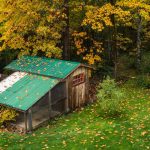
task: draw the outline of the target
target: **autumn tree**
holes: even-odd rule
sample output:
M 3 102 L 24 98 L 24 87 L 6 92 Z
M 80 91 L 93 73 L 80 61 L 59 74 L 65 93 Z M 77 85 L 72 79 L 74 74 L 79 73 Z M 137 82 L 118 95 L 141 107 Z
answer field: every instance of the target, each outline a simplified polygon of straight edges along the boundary
M 69 60 L 70 58 L 71 53 L 70 46 L 70 19 L 69 15 L 70 9 L 69 0 L 64 0 L 63 5 L 64 6 L 63 9 L 65 11 L 63 11 L 66 16 L 64 19 L 65 25 L 64 30 L 62 32 L 62 41 L 63 45 L 62 43 L 63 49 L 63 57 L 65 60 Z
M 90 27 L 92 30 L 100 33 L 106 30 L 108 31 L 105 33 L 111 33 L 112 35 L 110 39 L 109 40 L 109 48 L 111 45 L 111 50 L 112 48 L 114 55 L 115 73 L 116 75 L 117 63 L 117 53 L 118 49 L 122 48 L 122 43 L 129 42 L 130 45 L 132 41 L 132 40 L 127 37 L 123 37 L 121 32 L 118 31 L 119 28 L 125 29 L 125 28 L 129 27 L 136 31 L 137 33 L 136 38 L 136 42 L 137 64 L 137 68 L 140 68 L 141 60 L 141 35 L 145 29 L 146 25 L 149 21 L 150 12 L 149 9 L 150 5 L 146 1 L 130 0 L 132 1 L 124 0 L 117 1 L 115 0 L 109 0 L 111 1 L 107 1 L 104 5 L 100 6 L 91 6 L 87 9 L 86 16 L 82 24 L 83 26 Z M 110 30 L 112 32 L 107 32 Z
M 115 68 L 114 69 L 114 74 L 116 79 L 117 71 L 117 51 L 119 45 L 117 44 L 117 40 L 119 33 L 118 35 L 117 28 L 122 24 L 126 24 L 129 20 L 130 12 L 122 9 L 120 6 L 116 5 L 116 2 L 114 1 L 110 1 L 101 6 L 90 6 L 86 13 L 86 16 L 82 24 L 83 26 L 90 27 L 93 31 L 101 33 L 105 31 L 105 30 L 108 31 L 104 33 L 109 34 L 111 34 L 108 36 L 109 40 L 108 39 L 106 40 L 110 43 L 109 44 L 108 48 L 112 47 L 111 48 L 113 55 L 113 60 Z M 102 46 L 101 49 L 104 49 Z M 105 43 L 105 41 L 102 42 Z M 103 47 L 103 44 L 102 45 Z
M 19 51 L 21 55 L 27 54 L 32 55 L 44 55 L 48 57 L 59 57 L 63 56 L 63 59 L 71 59 L 82 60 L 92 65 L 102 61 L 102 57 L 109 51 L 110 55 L 109 60 L 113 62 L 115 70 L 115 77 L 117 70 L 117 59 L 118 51 L 128 49 L 127 45 L 135 45 L 133 41 L 136 39 L 137 64 L 137 68 L 140 68 L 141 58 L 141 45 L 142 41 L 141 34 L 146 33 L 144 29 L 148 26 L 149 20 L 149 4 L 148 0 L 109 0 L 105 1 L 83 0 L 84 1 L 76 0 L 57 0 L 53 1 L 37 0 L 32 1 L 22 0 L 0 0 L 0 47 L 0 51 L 4 51 L 5 49 L 9 49 Z M 124 33 L 127 28 L 136 31 L 136 36 L 130 37 L 131 33 Z M 148 41 L 148 34 L 146 34 L 147 39 Z
M 62 1 L 60 0 L 51 1 L 37 0 L 32 1 L 22 0 L 1 0 L 0 3 L 0 32 L 2 36 L 0 38 L 0 42 L 2 43 L 0 47 L 0 51 L 2 51 L 9 48 L 15 50 L 19 50 L 21 55 L 27 54 L 34 55 L 40 54 L 44 55 L 48 57 L 61 57 L 62 51 L 60 47 L 60 42 L 62 30 L 65 25 L 65 23 L 64 19 L 66 16 L 62 9 Z
M 86 1 L 78 1 L 80 0 L 72 2 L 71 8 L 71 22 L 72 28 L 71 32 L 72 38 L 72 45 L 76 46 L 74 51 L 76 52 L 78 58 L 90 64 L 91 65 L 95 64 L 97 62 L 101 61 L 101 58 L 99 54 L 103 51 L 102 44 L 102 42 L 99 42 L 98 39 L 97 33 L 92 31 L 91 29 L 82 25 L 83 21 L 85 17 L 85 14 L 89 8 L 93 5 L 97 5 L 99 3 L 97 2 L 88 0 Z M 74 18 L 75 16 L 75 20 Z
M 122 9 L 130 11 L 130 21 L 132 28 L 134 28 L 135 29 L 137 33 L 136 38 L 136 48 L 137 64 L 137 69 L 140 70 L 141 66 L 142 50 L 141 52 L 142 39 L 141 34 L 144 33 L 144 29 L 145 29 L 150 20 L 150 6 L 147 0 L 133 0 L 129 1 L 127 0 L 123 0 L 117 3 L 119 4 L 116 4 L 122 8 Z

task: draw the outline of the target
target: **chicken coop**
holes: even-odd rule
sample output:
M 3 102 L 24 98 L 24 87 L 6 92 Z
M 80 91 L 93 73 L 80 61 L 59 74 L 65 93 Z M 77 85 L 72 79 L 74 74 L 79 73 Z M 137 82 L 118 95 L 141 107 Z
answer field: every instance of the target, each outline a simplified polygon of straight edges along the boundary
M 17 111 L 19 115 L 17 116 L 16 121 L 12 123 L 18 128 L 19 128 L 25 132 L 31 131 L 39 126 L 43 123 L 57 116 L 74 110 L 88 103 L 90 103 L 89 98 L 88 88 L 89 84 L 89 79 L 91 67 L 85 65 L 78 62 L 66 61 L 57 59 L 53 59 L 42 57 L 28 56 L 24 56 L 19 59 L 15 60 L 7 66 L 4 68 L 10 70 L 14 72 L 12 74 L 0 82 L 0 105 L 3 105 L 12 108 Z

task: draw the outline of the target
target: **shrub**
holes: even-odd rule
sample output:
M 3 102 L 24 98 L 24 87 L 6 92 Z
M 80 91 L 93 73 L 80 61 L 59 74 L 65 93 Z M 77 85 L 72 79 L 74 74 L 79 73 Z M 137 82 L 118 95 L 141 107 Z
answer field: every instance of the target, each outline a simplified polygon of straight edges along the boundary
M 137 87 L 138 86 L 144 88 L 150 88 L 150 77 L 147 75 L 148 76 L 144 75 L 140 75 L 142 76 L 138 76 L 136 80 Z
M 143 55 L 141 64 L 142 68 L 141 66 L 141 71 L 146 74 L 146 73 L 150 73 L 150 52 L 145 52 Z
M 100 83 L 97 89 L 97 95 L 98 103 L 100 107 L 100 113 L 103 114 L 107 115 L 108 116 L 116 116 L 120 115 L 123 109 L 122 108 L 122 104 L 124 96 L 123 92 L 118 88 L 114 80 L 109 77 L 108 77 L 101 83 Z
M 1 106 L 0 107 L 0 126 L 4 125 L 3 124 L 8 122 L 9 121 L 15 120 L 15 117 L 18 115 L 15 110 Z

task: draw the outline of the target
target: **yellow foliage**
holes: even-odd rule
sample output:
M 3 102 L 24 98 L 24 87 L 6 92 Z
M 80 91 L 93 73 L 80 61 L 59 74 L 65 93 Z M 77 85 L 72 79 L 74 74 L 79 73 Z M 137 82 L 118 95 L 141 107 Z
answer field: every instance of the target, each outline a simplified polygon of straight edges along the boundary
M 117 21 L 120 25 L 121 23 L 127 26 L 132 26 L 133 24 L 133 20 L 136 19 L 138 13 L 145 21 L 150 21 L 150 5 L 148 5 L 145 1 L 141 0 L 120 0 L 122 1 L 117 1 L 115 5 L 112 5 L 109 3 L 106 4 L 101 7 L 88 7 L 85 19 L 83 21 L 82 25 L 85 26 L 90 25 L 92 29 L 100 32 L 104 30 L 106 26 L 113 26 L 111 19 L 111 16 L 114 15 L 116 19 L 116 23 Z
M 75 32 L 73 33 L 74 41 L 75 45 L 77 49 L 77 55 L 81 55 L 83 56 L 83 60 L 87 61 L 88 63 L 88 64 L 92 65 L 96 63 L 96 62 L 100 62 L 101 61 L 101 57 L 99 56 L 102 51 L 103 51 L 102 44 L 101 42 L 96 41 L 87 34 L 87 32 Z M 87 47 L 85 43 L 90 43 L 92 44 L 89 44 Z
M 91 26 L 92 29 L 100 32 L 104 30 L 106 26 L 110 26 L 109 27 L 113 26 L 113 24 L 111 20 L 111 16 L 114 15 L 115 15 L 116 18 L 119 22 L 124 23 L 128 23 L 130 19 L 131 14 L 130 13 L 129 11 L 124 10 L 118 6 L 119 5 L 114 6 L 109 3 L 106 4 L 101 7 L 91 7 L 91 9 L 87 11 L 86 16 L 86 17 L 83 21 L 82 25 L 84 26 L 88 25 L 92 25 Z
M 102 60 L 101 59 L 100 56 L 96 55 L 93 54 L 95 53 L 91 53 L 87 54 L 82 58 L 88 62 L 88 64 L 92 65 L 96 63 L 94 62 L 98 62 Z
M 113 16 L 115 20 L 115 21 L 116 30 L 118 26 L 130 26 L 133 28 L 137 29 L 138 23 L 137 24 L 137 19 L 141 18 L 142 22 L 142 25 L 146 25 L 149 20 L 150 22 L 150 5 L 146 3 L 146 0 L 119 0 L 113 5 L 110 3 L 106 3 L 102 6 L 87 6 L 87 10 L 85 18 L 82 23 L 83 28 L 84 26 L 88 28 L 90 27 L 91 29 L 96 31 L 101 32 L 107 27 L 111 28 L 114 24 L 112 21 L 112 16 Z M 123 38 L 123 36 L 117 35 L 117 46 L 121 49 L 122 49 L 126 50 L 125 45 L 127 43 L 133 42 L 131 40 L 127 38 Z M 89 61 L 90 64 L 92 64 L 101 58 L 94 56 L 93 49 L 90 49 L 89 53 L 85 56 L 84 55 L 84 59 Z M 82 44 L 83 42 L 81 39 L 80 42 L 76 43 L 76 47 L 77 47 L 79 51 L 78 54 L 79 54 L 84 51 L 83 48 Z M 99 51 L 97 48 L 97 52 L 101 52 L 102 48 L 101 45 Z M 96 46 L 96 43 L 94 43 L 96 48 L 97 47 L 99 46 Z
M 2 51 L 8 48 L 16 50 L 20 50 L 20 55 L 30 54 L 31 55 L 35 55 L 39 52 L 44 52 L 42 53 L 49 57 L 55 56 L 53 57 L 61 57 L 62 50 L 57 46 L 60 42 L 61 34 L 62 30 L 65 25 L 64 17 L 65 18 L 67 17 L 66 16 L 63 12 L 63 10 L 61 6 L 63 2 L 62 0 L 55 0 L 52 4 L 48 1 L 44 1 L 36 0 L 32 1 L 24 0 L 1 0 L 0 3 L 0 24 L 2 24 L 0 27 L 0 33 L 3 35 L 0 37 L 0 41 L 2 44 L 0 47 L 0 51 Z M 58 6 L 60 6 L 60 9 L 58 9 Z
M 122 8 L 124 8 L 128 9 L 129 12 L 130 10 L 131 17 L 129 18 L 133 19 L 131 21 L 137 18 L 137 15 L 141 16 L 143 20 L 144 19 L 146 21 L 150 21 L 150 5 L 145 2 L 147 1 L 141 0 L 129 0 L 131 1 L 125 0 L 121 0 L 123 1 L 119 1 L 116 5 Z
M 19 114 L 15 113 L 17 112 L 12 109 L 0 106 L 0 125 L 1 125 L 6 122 L 9 121 L 15 120 L 15 117 Z

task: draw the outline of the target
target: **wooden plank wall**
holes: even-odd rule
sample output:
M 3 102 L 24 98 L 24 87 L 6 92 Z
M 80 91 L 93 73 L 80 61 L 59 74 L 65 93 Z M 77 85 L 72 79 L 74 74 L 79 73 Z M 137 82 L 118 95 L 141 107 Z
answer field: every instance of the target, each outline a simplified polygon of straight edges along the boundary
M 69 89 L 68 90 L 69 108 L 72 110 L 74 110 L 74 109 L 82 106 L 87 103 L 88 103 L 88 88 L 89 84 L 88 73 L 88 68 L 84 67 L 80 67 L 76 70 L 67 78 L 68 84 Z M 84 73 L 85 75 L 85 82 L 76 86 L 73 86 L 72 84 L 73 76 L 75 76 L 81 73 Z

